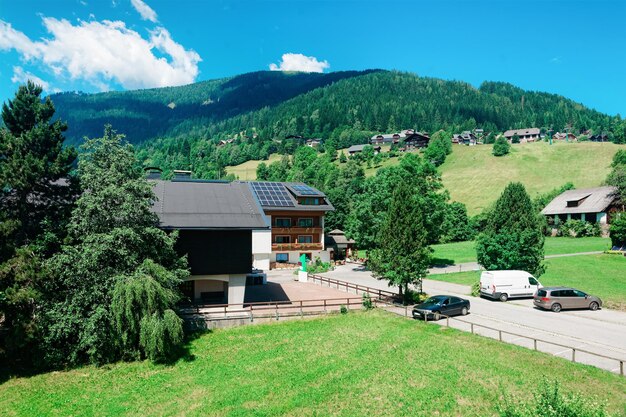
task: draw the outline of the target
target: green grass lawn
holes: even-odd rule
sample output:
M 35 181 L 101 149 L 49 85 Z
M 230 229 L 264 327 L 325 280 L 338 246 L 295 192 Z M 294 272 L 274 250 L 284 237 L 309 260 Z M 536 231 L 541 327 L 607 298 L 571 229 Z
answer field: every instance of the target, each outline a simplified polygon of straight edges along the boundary
M 259 164 L 263 162 L 267 165 L 273 162 L 280 160 L 282 156 L 278 154 L 271 154 L 268 160 L 251 160 L 236 166 L 230 166 L 226 167 L 226 173 L 235 175 L 238 179 L 243 180 L 256 180 L 256 170 Z
M 375 310 L 315 319 L 249 326 L 217 331 L 194 340 L 190 345 L 191 358 L 169 366 L 153 365 L 147 362 L 122 363 L 100 368 L 90 367 L 9 380 L 0 385 L 0 408 L 3 416 L 67 416 L 71 415 L 186 416 L 416 416 L 429 415 L 452 416 L 494 416 L 497 404 L 505 393 L 530 402 L 536 385 L 544 378 L 558 379 L 564 391 L 575 391 L 607 402 L 610 412 L 626 411 L 626 378 L 545 354 L 450 329 L 401 318 L 385 312 Z
M 602 184 L 610 170 L 610 164 L 613 156 L 618 149 L 624 149 L 624 146 L 607 143 L 558 143 L 551 146 L 544 142 L 512 145 L 511 154 L 501 157 L 493 157 L 491 145 L 477 146 L 454 146 L 453 151 L 447 158 L 440 170 L 445 188 L 450 192 L 452 200 L 466 204 L 469 214 L 473 215 L 479 213 L 495 201 L 509 182 L 516 181 L 522 182 L 531 196 L 546 192 L 570 182 L 577 188 L 592 187 Z
M 598 296 L 602 299 L 606 307 L 626 310 L 626 257 L 617 255 L 602 254 L 598 255 L 587 255 L 546 259 L 546 273 L 539 278 L 543 286 L 554 286 L 558 285 L 571 286 Z M 471 271 L 467 272 L 445 274 L 429 275 L 427 278 L 431 279 L 466 285 L 470 285 L 479 280 L 480 272 Z
M 558 237 L 548 237 L 545 241 L 545 255 L 565 254 L 574 253 L 598 251 L 603 251 L 610 248 L 610 239 L 597 237 L 576 238 Z M 438 264 L 456 264 L 476 261 L 475 245 L 474 241 L 468 241 L 464 242 L 457 242 L 445 244 L 433 245 L 433 257 Z

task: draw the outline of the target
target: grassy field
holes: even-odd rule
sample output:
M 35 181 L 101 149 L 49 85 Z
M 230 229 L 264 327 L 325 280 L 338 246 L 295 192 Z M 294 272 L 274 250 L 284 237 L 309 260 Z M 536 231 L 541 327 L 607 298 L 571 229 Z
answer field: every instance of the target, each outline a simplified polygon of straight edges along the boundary
M 176 415 L 195 416 L 416 416 L 429 415 L 452 416 L 492 416 L 503 394 L 531 401 L 533 391 L 540 380 L 558 378 L 564 391 L 575 391 L 607 403 L 610 411 L 623 413 L 626 409 L 626 379 L 611 373 L 512 345 L 454 330 L 404 319 L 379 310 L 308 320 L 250 326 L 216 331 L 190 342 L 190 357 L 171 366 L 160 366 L 142 362 L 117 364 L 100 368 L 90 367 L 9 380 L 0 385 L 0 407 L 3 416 L 40 416 L 101 415 L 154 416 Z
M 606 307 L 626 310 L 626 257 L 616 255 L 602 254 L 600 255 L 587 255 L 546 259 L 546 273 L 539 278 L 543 286 L 554 286 L 558 285 L 571 286 L 598 296 L 604 301 Z M 429 279 L 438 280 L 466 285 L 470 285 L 479 280 L 480 272 L 472 271 L 468 272 L 446 274 L 428 275 Z
M 259 164 L 262 162 L 266 163 L 268 165 L 273 162 L 280 160 L 282 156 L 278 154 L 271 154 L 268 160 L 251 160 L 236 166 L 230 166 L 226 167 L 226 173 L 235 175 L 238 179 L 243 180 L 256 180 L 256 170 Z
M 570 181 L 578 188 L 598 186 L 602 184 L 609 172 L 609 167 L 613 156 L 620 146 L 610 143 L 557 143 L 551 146 L 544 142 L 513 145 L 510 155 L 497 158 L 491 154 L 492 146 L 453 146 L 453 151 L 440 168 L 444 185 L 450 193 L 452 200 L 466 204 L 469 214 L 474 216 L 495 201 L 510 181 L 521 181 L 532 196 L 557 188 Z M 227 172 L 234 174 L 243 180 L 255 180 L 256 168 L 260 162 L 270 163 L 281 158 L 278 154 L 273 154 L 268 161 L 249 161 L 240 165 L 226 168 Z M 374 175 L 378 168 L 398 164 L 399 158 L 393 158 L 384 161 L 380 167 L 365 168 L 366 176 Z
M 597 237 L 576 238 L 558 237 L 547 237 L 545 243 L 545 255 L 565 254 L 574 253 L 598 251 L 603 251 L 610 248 L 610 239 Z M 445 244 L 433 245 L 435 263 L 440 264 L 456 264 L 476 261 L 475 241 L 467 241 L 465 242 L 457 242 Z
M 591 187 L 601 185 L 609 172 L 609 167 L 613 156 L 620 146 L 609 143 L 559 143 L 551 146 L 544 142 L 513 145 L 511 153 L 503 157 L 495 157 L 491 154 L 492 146 L 454 146 L 453 151 L 440 168 L 444 185 L 450 193 L 452 200 L 466 204 L 469 214 L 474 216 L 495 201 L 509 182 L 519 181 L 524 184 L 531 197 L 561 186 L 567 182 L 572 182 L 576 188 Z

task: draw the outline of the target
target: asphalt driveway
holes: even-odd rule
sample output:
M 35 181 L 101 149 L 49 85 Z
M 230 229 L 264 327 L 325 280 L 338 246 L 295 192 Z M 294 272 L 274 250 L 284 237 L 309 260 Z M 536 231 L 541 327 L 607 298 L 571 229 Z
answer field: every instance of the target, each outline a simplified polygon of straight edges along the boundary
M 532 299 L 511 300 L 505 303 L 469 296 L 470 290 L 468 286 L 424 279 L 423 286 L 425 292 L 432 295 L 441 294 L 459 295 L 471 301 L 471 314 L 463 318 L 465 321 L 519 334 L 546 340 L 608 356 L 626 359 L 626 312 L 603 309 L 594 312 L 586 310 L 566 311 L 555 313 L 534 308 Z M 358 264 L 348 264 L 339 267 L 332 271 L 321 275 L 332 278 L 374 288 L 396 291 L 398 288 L 390 288 L 385 281 L 379 281 L 372 277 L 371 273 Z M 576 353 L 576 360 L 616 372 L 619 370 L 619 363 L 602 359 L 581 353 Z M 539 342 L 537 349 L 571 359 L 572 350 Z M 533 342 L 528 339 L 504 335 L 503 341 L 533 348 Z M 475 332 L 490 337 L 498 337 L 498 331 L 482 329 L 475 325 Z M 469 324 L 451 320 L 451 325 L 469 331 Z

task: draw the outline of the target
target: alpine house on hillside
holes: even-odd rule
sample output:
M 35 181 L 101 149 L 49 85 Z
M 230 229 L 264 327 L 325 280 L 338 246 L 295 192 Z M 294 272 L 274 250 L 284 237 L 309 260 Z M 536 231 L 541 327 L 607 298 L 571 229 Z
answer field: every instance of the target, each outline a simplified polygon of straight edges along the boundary
M 295 264 L 299 262 L 300 256 L 304 254 L 308 260 L 314 260 L 318 257 L 323 261 L 328 262 L 331 257 L 329 252 L 325 250 L 324 239 L 324 217 L 326 212 L 335 210 L 323 193 L 318 190 L 303 183 L 275 182 L 249 182 L 251 187 L 271 224 L 271 255 L 269 267 L 274 267 L 278 264 L 285 263 Z M 269 269 L 264 266 L 258 265 L 259 269 Z

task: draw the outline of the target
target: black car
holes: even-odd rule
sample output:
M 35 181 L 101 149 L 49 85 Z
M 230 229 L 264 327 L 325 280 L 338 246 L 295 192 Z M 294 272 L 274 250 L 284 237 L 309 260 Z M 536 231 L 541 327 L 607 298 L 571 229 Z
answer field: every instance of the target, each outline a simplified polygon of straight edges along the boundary
M 422 319 L 422 318 L 438 320 L 443 316 L 463 315 L 467 315 L 470 308 L 470 304 L 469 300 L 457 297 L 444 295 L 437 295 L 429 298 L 422 303 L 415 306 L 412 313 L 415 319 Z

